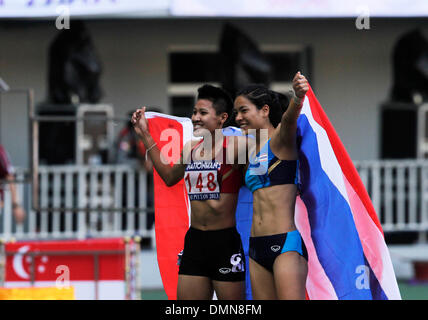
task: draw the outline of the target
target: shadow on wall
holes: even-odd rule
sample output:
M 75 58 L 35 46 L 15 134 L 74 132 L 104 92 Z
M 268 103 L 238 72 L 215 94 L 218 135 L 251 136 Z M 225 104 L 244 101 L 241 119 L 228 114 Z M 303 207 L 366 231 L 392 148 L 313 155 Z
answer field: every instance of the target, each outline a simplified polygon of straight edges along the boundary
M 40 103 L 37 107 L 37 115 L 52 116 L 76 116 L 78 104 L 82 103 L 95 104 L 99 102 L 102 97 L 102 92 L 99 82 L 102 71 L 101 63 L 98 57 L 91 37 L 83 21 L 73 21 L 71 29 L 62 29 L 52 42 L 49 48 L 48 75 L 48 94 L 47 101 Z M 41 164 L 71 164 L 75 162 L 76 156 L 76 123 L 68 121 L 59 122 L 41 122 L 39 132 L 39 158 Z

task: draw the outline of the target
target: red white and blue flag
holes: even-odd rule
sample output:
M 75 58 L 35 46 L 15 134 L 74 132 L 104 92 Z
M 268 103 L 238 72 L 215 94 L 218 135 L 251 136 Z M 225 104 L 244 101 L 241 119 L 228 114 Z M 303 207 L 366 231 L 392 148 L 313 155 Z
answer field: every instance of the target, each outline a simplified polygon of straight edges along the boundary
M 368 194 L 348 154 L 314 94 L 311 88 L 305 98 L 301 114 L 298 120 L 297 138 L 299 147 L 299 175 L 301 191 L 297 199 L 295 219 L 297 227 L 303 238 L 308 251 L 308 275 L 306 285 L 307 297 L 312 300 L 350 299 L 354 300 L 389 299 L 401 299 L 392 264 L 381 226 Z M 178 275 L 177 254 L 183 249 L 185 233 L 189 225 L 190 204 L 183 182 L 168 188 L 155 173 L 155 225 L 158 262 L 165 290 L 170 299 L 175 299 Z M 188 119 L 147 112 L 150 132 L 161 147 L 166 144 L 159 139 L 162 128 L 175 128 L 180 132 L 186 132 L 181 138 L 180 150 L 185 142 L 191 139 L 191 123 Z M 244 185 L 240 192 L 237 210 L 237 228 L 241 235 L 245 254 L 248 262 L 248 246 L 252 214 L 252 195 Z M 247 267 L 247 298 L 252 298 Z
M 301 187 L 301 195 L 297 198 L 295 219 L 308 251 L 308 275 L 306 287 L 309 299 L 377 299 L 401 299 L 389 252 L 385 242 L 382 229 L 368 194 L 350 158 L 333 127 L 311 89 L 310 88 L 305 98 L 301 114 L 298 120 L 297 136 L 299 147 L 299 175 Z

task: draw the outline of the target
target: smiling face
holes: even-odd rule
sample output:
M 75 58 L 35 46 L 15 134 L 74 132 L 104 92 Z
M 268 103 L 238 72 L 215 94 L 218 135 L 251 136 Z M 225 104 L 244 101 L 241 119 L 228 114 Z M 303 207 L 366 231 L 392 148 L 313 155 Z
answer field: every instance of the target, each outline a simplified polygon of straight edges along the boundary
M 193 110 L 192 119 L 194 134 L 196 136 L 202 136 L 203 130 L 207 130 L 214 134 L 215 129 L 221 129 L 223 125 L 227 118 L 227 113 L 222 113 L 218 115 L 211 101 L 204 99 L 199 99 L 196 104 Z
M 260 109 L 247 98 L 241 95 L 236 98 L 234 104 L 234 108 L 235 120 L 238 126 L 240 127 L 244 134 L 247 134 L 249 129 L 259 129 L 266 128 L 270 124 L 269 119 L 269 106 L 265 105 Z

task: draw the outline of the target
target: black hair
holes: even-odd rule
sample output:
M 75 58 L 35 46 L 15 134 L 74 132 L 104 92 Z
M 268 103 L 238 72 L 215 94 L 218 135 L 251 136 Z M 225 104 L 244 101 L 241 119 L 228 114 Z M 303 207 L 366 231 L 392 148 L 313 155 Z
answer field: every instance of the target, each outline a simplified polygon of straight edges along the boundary
M 199 88 L 198 90 L 197 100 L 204 99 L 211 101 L 215 110 L 217 115 L 219 115 L 224 112 L 228 114 L 228 118 L 222 126 L 227 126 L 232 119 L 233 106 L 233 102 L 231 96 L 224 90 L 220 88 L 210 85 L 206 84 Z
M 290 101 L 288 97 L 284 94 L 268 89 L 265 85 L 252 84 L 254 85 L 249 85 L 242 89 L 237 93 L 236 97 L 240 96 L 244 96 L 249 100 L 260 110 L 264 105 L 269 105 L 269 119 L 272 125 L 275 127 L 281 122 L 282 114 L 286 111 Z

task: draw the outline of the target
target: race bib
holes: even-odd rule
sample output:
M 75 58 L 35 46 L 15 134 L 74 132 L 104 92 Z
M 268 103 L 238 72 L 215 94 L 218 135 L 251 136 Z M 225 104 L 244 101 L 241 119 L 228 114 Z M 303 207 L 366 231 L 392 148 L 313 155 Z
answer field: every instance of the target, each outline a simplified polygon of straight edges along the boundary
M 216 162 L 195 162 L 188 165 L 186 169 L 185 177 L 184 178 L 186 185 L 187 190 L 190 200 L 211 200 L 213 199 L 218 200 L 220 197 L 220 187 L 218 181 L 218 171 L 220 167 L 220 164 Z

